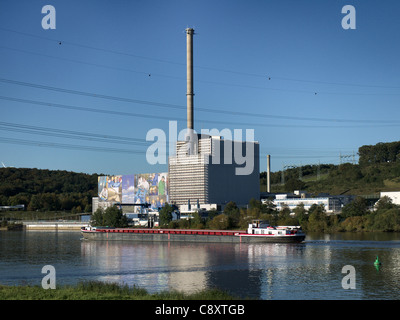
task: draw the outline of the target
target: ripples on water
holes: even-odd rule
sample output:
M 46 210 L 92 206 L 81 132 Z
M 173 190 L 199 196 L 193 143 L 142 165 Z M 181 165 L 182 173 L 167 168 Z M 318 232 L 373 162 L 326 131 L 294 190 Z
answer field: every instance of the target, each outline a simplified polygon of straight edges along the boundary
M 42 277 L 41 268 L 48 263 L 56 268 L 57 284 L 74 284 L 82 280 L 101 280 L 141 286 L 152 292 L 174 289 L 190 292 L 206 288 L 220 288 L 239 296 L 263 299 L 399 299 L 400 267 L 400 236 L 396 234 L 362 234 L 308 235 L 306 241 L 300 244 L 257 244 L 157 243 L 111 242 L 81 241 L 79 232 L 47 232 L 28 231 L 24 232 L 0 232 L 0 284 L 33 284 L 40 285 Z M 342 278 L 346 275 L 341 272 L 344 265 L 353 265 L 356 271 L 356 290 L 344 290 L 341 285 Z M 384 264 L 378 271 L 373 264 L 377 255 Z

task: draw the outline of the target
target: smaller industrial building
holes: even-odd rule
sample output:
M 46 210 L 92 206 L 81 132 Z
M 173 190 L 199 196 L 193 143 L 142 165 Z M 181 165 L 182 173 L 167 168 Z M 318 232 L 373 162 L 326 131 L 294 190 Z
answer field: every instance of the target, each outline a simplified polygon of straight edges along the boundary
M 306 193 L 297 189 L 293 194 L 276 194 L 273 203 L 278 211 L 281 211 L 283 208 L 288 207 L 292 213 L 298 205 L 303 204 L 305 209 L 307 211 L 314 205 L 324 205 L 325 211 L 329 214 L 339 214 L 341 211 L 343 206 L 349 203 L 354 200 L 354 196 L 337 196 L 329 195 L 325 194 L 317 197 L 311 197 Z M 261 200 L 264 202 L 267 200 Z

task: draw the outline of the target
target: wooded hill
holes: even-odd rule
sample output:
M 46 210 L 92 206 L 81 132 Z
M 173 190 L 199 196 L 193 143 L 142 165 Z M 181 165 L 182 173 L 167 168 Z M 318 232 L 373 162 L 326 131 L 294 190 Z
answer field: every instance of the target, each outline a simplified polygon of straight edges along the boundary
M 92 208 L 92 197 L 97 195 L 97 174 L 88 175 L 88 174 L 63 171 L 45 170 L 22 168 L 0 168 L 0 205 L 11 205 L 24 204 L 26 209 L 30 211 L 34 211 L 38 210 L 45 211 L 62 211 L 91 212 Z
M 293 190 L 304 190 L 316 194 L 320 193 L 362 195 L 370 195 L 378 193 L 382 191 L 400 191 L 400 142 L 392 142 L 390 143 L 378 143 L 377 145 L 360 147 L 358 152 L 359 156 L 359 164 L 346 163 L 339 165 L 328 164 L 314 165 L 305 165 L 301 167 L 289 169 L 285 170 L 282 176 L 282 171 L 271 173 L 271 192 L 293 192 Z M 266 191 L 266 172 L 260 173 L 261 185 L 261 191 Z

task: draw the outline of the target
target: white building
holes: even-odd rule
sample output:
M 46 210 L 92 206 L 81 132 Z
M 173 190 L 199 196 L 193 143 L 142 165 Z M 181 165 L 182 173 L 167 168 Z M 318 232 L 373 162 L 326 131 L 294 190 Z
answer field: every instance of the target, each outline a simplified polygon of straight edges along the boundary
M 400 205 L 400 192 L 398 191 L 394 192 L 381 192 L 380 194 L 380 198 L 383 198 L 385 196 L 389 197 L 392 201 L 393 204 Z
M 340 213 L 342 206 L 341 202 L 339 198 L 330 196 L 328 197 L 306 198 L 288 198 L 286 194 L 278 194 L 273 202 L 279 212 L 281 210 L 286 206 L 290 209 L 291 213 L 298 205 L 303 204 L 306 211 L 308 211 L 313 204 L 319 205 L 323 205 L 327 213 Z

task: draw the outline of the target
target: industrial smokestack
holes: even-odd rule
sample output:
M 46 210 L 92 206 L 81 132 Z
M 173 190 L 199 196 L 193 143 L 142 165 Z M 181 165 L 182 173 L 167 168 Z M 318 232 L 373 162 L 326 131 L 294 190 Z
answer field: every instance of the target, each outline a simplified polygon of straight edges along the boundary
M 193 95 L 194 97 L 193 88 L 193 39 L 194 29 L 188 27 L 186 30 L 187 38 L 186 36 L 187 42 L 187 129 L 194 129 L 193 107 Z
M 270 155 L 267 155 L 267 191 L 269 194 L 271 190 L 270 189 Z

